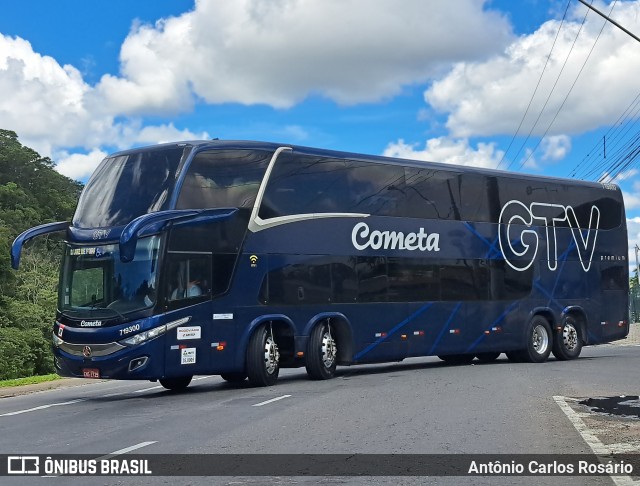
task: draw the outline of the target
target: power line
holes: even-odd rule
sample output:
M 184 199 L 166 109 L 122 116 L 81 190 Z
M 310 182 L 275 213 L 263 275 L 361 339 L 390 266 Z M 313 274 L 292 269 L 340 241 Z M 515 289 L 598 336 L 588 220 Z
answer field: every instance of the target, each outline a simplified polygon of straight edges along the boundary
M 571 1 L 569 0 L 566 7 L 564 14 L 557 31 L 549 53 L 547 57 L 542 71 L 540 75 L 536 86 L 516 131 L 512 137 L 510 142 L 499 163 L 497 164 L 496 169 L 499 169 L 520 130 L 527 115 L 538 90 L 543 77 L 552 54 L 568 11 Z
M 635 35 L 625 28 L 618 23 L 613 20 L 608 16 L 605 15 L 594 7 L 592 5 L 588 4 L 583 0 L 579 0 L 582 4 L 586 6 L 610 22 L 636 40 L 640 42 L 640 38 Z
M 576 84 L 588 61 L 606 25 L 606 21 L 602 27 L 580 69 L 573 83 L 549 125 L 536 145 L 527 158 L 521 163 L 520 168 L 529 160 L 551 128 L 554 123 Z M 612 5 L 610 12 L 610 14 L 617 2 L 617 0 L 615 0 Z M 586 15 L 583 21 L 583 26 L 586 19 Z
M 537 125 L 556 87 L 559 80 L 562 75 L 579 36 L 586 21 L 589 11 L 588 9 L 579 28 L 571 47 L 566 57 L 561 69 L 545 102 L 527 136 L 509 165 L 507 169 L 511 168 L 520 153 L 530 138 L 533 131 Z M 521 168 L 524 164 L 524 161 L 520 166 Z M 527 159 L 528 160 L 533 152 L 532 152 Z

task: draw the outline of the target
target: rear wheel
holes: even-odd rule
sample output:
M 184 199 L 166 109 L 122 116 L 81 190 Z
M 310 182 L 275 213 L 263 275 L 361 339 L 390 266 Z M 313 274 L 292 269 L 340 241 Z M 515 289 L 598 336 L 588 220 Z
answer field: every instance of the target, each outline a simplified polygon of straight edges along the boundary
M 244 381 L 247 377 L 246 373 L 224 373 L 220 375 L 222 379 L 228 382 L 233 383 L 240 383 Z
M 447 363 L 457 365 L 464 364 L 468 364 L 472 362 L 475 356 L 476 355 L 470 354 L 452 354 L 450 355 L 438 355 L 438 359 L 439 358 Z
M 178 391 L 186 389 L 192 380 L 192 376 L 185 376 L 187 377 L 169 378 L 159 379 L 160 384 L 166 389 L 174 391 Z
M 558 360 L 569 360 L 577 358 L 580 354 L 583 345 L 580 327 L 577 321 L 571 317 L 567 317 L 563 322 L 560 330 L 554 336 L 552 352 Z
M 280 356 L 273 332 L 272 326 L 262 325 L 253 334 L 250 339 L 247 351 L 247 373 L 250 383 L 255 386 L 270 386 L 275 384 L 277 380 L 279 372 L 279 364 Z
M 332 334 L 331 324 L 327 322 L 318 325 L 314 328 L 310 336 L 308 346 L 306 364 L 306 369 L 309 377 L 318 380 L 332 378 L 335 372 L 337 363 L 337 346 Z
M 518 353 L 524 362 L 539 363 L 543 362 L 547 360 L 552 348 L 552 342 L 553 340 L 549 324 L 545 318 L 541 316 L 534 316 L 527 326 L 527 347 Z

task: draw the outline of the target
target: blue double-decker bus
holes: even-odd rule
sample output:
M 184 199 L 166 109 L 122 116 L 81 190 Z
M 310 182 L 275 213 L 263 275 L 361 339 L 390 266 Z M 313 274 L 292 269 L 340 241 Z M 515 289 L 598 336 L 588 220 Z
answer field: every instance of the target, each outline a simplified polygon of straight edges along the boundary
M 257 386 L 274 385 L 281 367 L 304 367 L 312 379 L 332 378 L 337 366 L 401 360 L 410 357 L 435 355 L 448 362 L 493 361 L 503 352 L 512 361 L 545 362 L 551 353 L 559 360 L 577 359 L 583 346 L 621 339 L 629 333 L 627 235 L 622 193 L 617 186 L 267 143 L 214 140 L 166 144 L 120 152 L 105 158 L 84 188 L 72 222 L 53 223 L 26 230 L 12 245 L 12 264 L 17 269 L 25 241 L 48 232 L 65 231 L 65 247 L 61 270 L 58 308 L 52 336 L 55 365 L 59 375 L 75 377 L 158 380 L 166 389 L 185 389 L 194 375 L 220 374 L 226 381 L 248 381 Z

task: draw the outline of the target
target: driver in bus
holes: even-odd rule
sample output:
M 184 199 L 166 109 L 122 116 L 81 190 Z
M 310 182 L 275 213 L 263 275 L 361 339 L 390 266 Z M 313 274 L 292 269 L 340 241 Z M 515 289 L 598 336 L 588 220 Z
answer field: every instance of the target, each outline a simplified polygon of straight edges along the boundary
M 202 291 L 199 285 L 201 280 L 195 276 L 194 276 L 188 281 L 186 287 L 184 284 L 184 274 L 180 271 L 177 276 L 178 285 L 173 291 L 170 296 L 170 300 L 177 300 L 177 299 L 193 297 L 202 295 Z

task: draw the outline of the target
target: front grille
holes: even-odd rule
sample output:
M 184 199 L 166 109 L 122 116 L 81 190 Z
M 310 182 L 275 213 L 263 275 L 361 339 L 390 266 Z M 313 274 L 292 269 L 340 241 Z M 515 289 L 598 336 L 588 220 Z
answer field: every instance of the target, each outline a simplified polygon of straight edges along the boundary
M 58 347 L 67 353 L 76 356 L 84 356 L 83 353 L 85 346 L 89 346 L 91 349 L 91 356 L 96 357 L 105 356 L 116 352 L 127 347 L 115 342 L 103 344 L 75 344 L 63 342 Z

